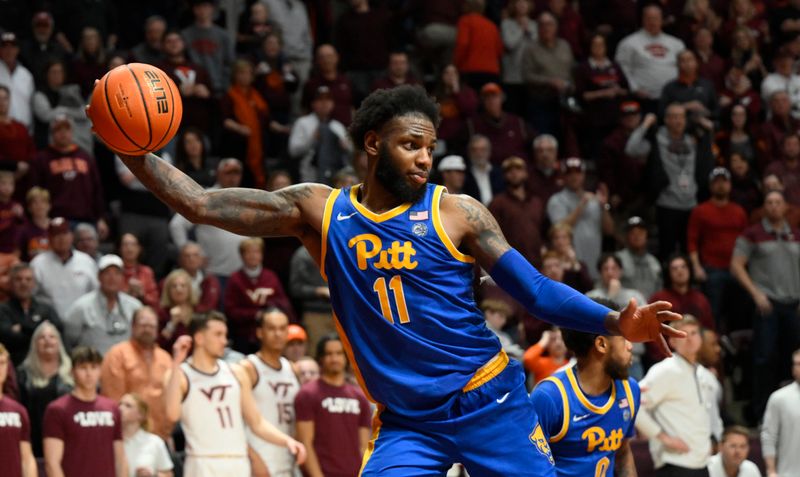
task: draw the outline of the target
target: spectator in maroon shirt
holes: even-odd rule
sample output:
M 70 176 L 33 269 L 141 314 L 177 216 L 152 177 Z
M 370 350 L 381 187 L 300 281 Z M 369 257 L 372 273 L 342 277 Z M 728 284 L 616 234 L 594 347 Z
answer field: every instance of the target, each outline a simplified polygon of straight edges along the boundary
M 528 178 L 528 166 L 522 158 L 512 156 L 503 161 L 502 168 L 506 184 L 505 191 L 495 196 L 488 208 L 497 221 L 510 245 L 520 252 L 530 263 L 538 266 L 540 262 L 542 244 L 541 229 L 545 217 L 543 201 L 529 191 Z
M 437 137 L 440 141 L 444 141 L 448 151 L 461 151 L 466 141 L 467 130 L 466 126 L 468 118 L 474 115 L 478 106 L 478 97 L 474 89 L 462 82 L 458 70 L 454 65 L 450 64 L 444 68 L 433 94 L 440 106 L 440 121 L 437 131 Z
M 549 0 L 547 3 L 547 10 L 555 16 L 558 22 L 558 28 L 559 36 L 568 42 L 574 57 L 583 59 L 584 55 L 586 42 L 586 31 L 581 15 L 571 5 L 567 0 Z
M 710 81 L 718 92 L 723 88 L 726 64 L 724 60 L 714 52 L 713 35 L 708 28 L 703 27 L 699 29 L 694 33 L 693 42 L 693 49 L 697 57 L 698 63 L 698 75 Z
M 328 87 L 334 102 L 334 107 L 330 117 L 337 120 L 345 126 L 349 125 L 352 119 L 354 99 L 353 87 L 349 77 L 339 71 L 339 54 L 331 44 L 323 44 L 316 49 L 316 67 L 304 86 L 302 97 L 302 106 L 310 111 L 311 103 L 319 87 L 324 86 Z
M 30 439 L 30 424 L 27 412 L 23 406 L 3 393 L 3 387 L 8 377 L 9 363 L 9 354 L 5 347 L 0 342 L 0 413 L 3 417 L 3 421 L 0 425 L 0 460 L 3 464 L 3 474 L 8 477 L 33 477 L 37 475 L 37 465 L 33 455 Z
M 600 147 L 597 168 L 598 180 L 608 188 L 609 194 L 609 202 L 613 209 L 623 216 L 628 216 L 641 206 L 642 199 L 639 191 L 644 162 L 638 158 L 630 156 L 625 153 L 625 146 L 633 131 L 640 125 L 642 118 L 639 102 L 633 101 L 627 101 L 620 104 L 619 121 L 617 126 L 603 141 Z
M 10 91 L 7 86 L 0 84 L 0 167 L 7 170 L 15 171 L 18 179 L 25 175 L 28 171 L 36 152 L 34 142 L 25 125 L 15 120 L 9 115 L 10 107 Z
M 52 203 L 52 214 L 64 217 L 71 221 L 96 223 L 100 238 L 104 239 L 108 233 L 108 227 L 104 219 L 105 203 L 103 196 L 103 189 L 97 164 L 92 157 L 73 142 L 71 120 L 64 116 L 59 116 L 51 122 L 51 144 L 37 155 L 34 170 L 35 183 L 50 191 Z
M 142 248 L 137 237 L 133 234 L 129 233 L 124 233 L 119 240 L 119 254 L 124 264 L 123 268 L 124 284 L 121 291 L 127 293 L 140 301 L 144 304 L 157 310 L 159 302 L 159 293 L 158 288 L 152 268 L 139 262 Z
M 564 222 L 553 225 L 548 232 L 549 246 L 549 250 L 558 254 L 562 261 L 563 275 L 563 282 L 573 288 L 583 293 L 588 291 L 593 288 L 593 282 L 588 268 L 584 262 L 578 260 L 573 244 L 572 226 Z
M 775 175 L 780 178 L 784 186 L 784 193 L 787 203 L 796 206 L 800 206 L 800 136 L 794 132 L 785 136 L 782 141 L 782 157 L 778 160 L 773 160 L 764 171 L 764 175 Z
M 574 75 L 575 81 L 575 92 L 583 108 L 583 117 L 585 129 L 582 129 L 583 149 L 586 157 L 595 158 L 601 142 L 616 127 L 620 103 L 624 96 L 628 95 L 628 82 L 621 68 L 608 57 L 605 36 L 596 33 L 590 40 L 590 54 L 587 60 L 578 65 Z M 564 0 L 554 0 L 560 2 Z
M 179 90 L 184 110 L 183 114 L 182 127 L 193 126 L 205 131 L 209 130 L 212 125 L 216 104 L 211 97 L 211 80 L 205 68 L 190 61 L 187 56 L 185 42 L 179 31 L 168 31 L 162 38 L 162 54 L 164 59 L 158 66 L 169 75 Z
M 558 160 L 558 150 L 559 144 L 557 140 L 554 136 L 547 134 L 543 134 L 536 137 L 533 141 L 533 166 L 530 170 L 530 189 L 531 193 L 537 196 L 546 204 L 550 197 L 563 188 L 563 179 Z
M 719 101 L 721 109 L 720 113 L 722 118 L 729 117 L 731 109 L 737 105 L 740 105 L 746 109 L 748 120 L 752 130 L 752 125 L 758 124 L 762 110 L 762 102 L 760 94 L 754 89 L 751 80 L 747 77 L 742 68 L 734 66 L 725 74 L 724 84 L 719 94 Z
M 18 243 L 19 245 L 19 237 L 24 220 L 23 216 L 24 212 L 22 206 L 13 199 L 15 182 L 13 173 L 9 171 L 4 171 L 0 170 L 0 254 L 19 254 Z
M 769 101 L 769 107 L 771 114 L 770 119 L 763 124 L 761 130 L 761 139 L 766 150 L 765 155 L 771 162 L 781 155 L 784 137 L 789 134 L 797 134 L 800 129 L 800 121 L 791 116 L 791 102 L 787 91 L 777 91 L 770 96 Z
M 715 329 L 715 322 L 709 302 L 704 294 L 691 286 L 692 280 L 690 261 L 688 257 L 682 254 L 675 254 L 666 263 L 664 280 L 665 288 L 655 293 L 650 297 L 649 302 L 666 301 L 672 303 L 672 311 L 679 314 L 689 314 L 697 318 L 704 328 Z M 666 357 L 660 350 L 648 343 L 647 348 L 647 353 L 651 363 L 657 362 Z
M 72 375 L 75 382 L 75 387 L 72 392 L 52 402 L 47 408 L 44 418 L 44 451 L 47 474 L 52 476 L 77 477 L 85 475 L 127 477 L 128 471 L 122 438 L 119 408 L 114 401 L 98 394 L 97 390 L 100 380 L 102 357 L 99 352 L 91 348 L 79 346 L 72 353 Z
M 304 468 L 308 477 L 351 477 L 359 474 L 363 455 L 367 448 L 370 432 L 370 406 L 362 391 L 356 386 L 347 382 L 346 376 L 347 360 L 342 343 L 337 335 L 328 335 L 319 341 L 317 347 L 317 359 L 320 365 L 320 378 L 303 385 L 295 398 L 295 406 L 297 433 L 298 440 L 304 444 L 308 454 Z M 329 432 L 334 429 L 338 432 Z
M 225 288 L 224 301 L 224 308 L 228 320 L 232 344 L 234 349 L 243 353 L 252 353 L 256 351 L 259 345 L 256 335 L 256 315 L 266 307 L 277 307 L 293 319 L 293 312 L 291 304 L 277 276 L 274 272 L 263 267 L 264 243 L 260 237 L 242 240 L 239 246 L 239 251 L 242 258 L 243 268 L 231 275 Z
M 715 167 L 709 177 L 709 186 L 711 198 L 695 207 L 690 216 L 687 231 L 687 247 L 692 265 L 694 277 L 699 282 L 703 283 L 704 291 L 710 302 L 713 315 L 716 319 L 716 328 L 722 328 L 722 323 L 729 313 L 723 313 L 723 304 L 730 301 L 734 291 L 735 281 L 729 270 L 730 262 L 736 239 L 748 225 L 747 214 L 741 206 L 730 201 L 731 181 L 730 172 L 723 167 Z
M 342 61 L 342 67 L 348 74 L 352 81 L 355 105 L 359 103 L 369 93 L 371 84 L 380 77 L 382 73 L 391 48 L 392 35 L 386 33 L 392 31 L 392 15 L 385 8 L 378 6 L 372 6 L 368 0 L 349 0 L 350 9 L 341 14 L 336 26 L 335 45 L 341 55 Z
M 528 147 L 530 135 L 527 124 L 521 117 L 503 110 L 503 91 L 500 86 L 495 83 L 488 83 L 481 88 L 480 94 L 482 107 L 480 112 L 468 120 L 468 127 L 469 135 L 480 134 L 486 136 L 492 144 L 492 150 L 491 161 L 493 165 L 500 166 L 503 160 L 514 155 L 528 160 Z
M 409 60 L 408 55 L 404 52 L 400 51 L 390 52 L 388 67 L 385 75 L 372 83 L 372 90 L 383 89 L 391 89 L 404 84 L 415 85 L 420 83 L 410 72 Z
M 731 173 L 731 180 L 732 186 L 730 200 L 739 205 L 744 209 L 748 216 L 763 203 L 763 196 L 759 181 L 756 174 L 751 166 L 741 154 L 734 153 L 729 156 L 728 162 Z
M 285 157 L 290 129 L 290 112 L 292 94 L 298 89 L 298 79 L 291 63 L 285 59 L 282 49 L 282 41 L 279 34 L 273 33 L 266 36 L 262 42 L 261 47 L 254 56 L 253 62 L 256 66 L 256 79 L 254 85 L 270 107 L 270 119 L 266 155 L 270 158 Z
M 107 70 L 106 66 L 107 56 L 103 43 L 103 39 L 97 29 L 91 26 L 85 26 L 81 32 L 80 42 L 78 45 L 76 56 L 71 66 L 72 78 L 71 83 L 79 84 L 83 97 L 89 97 L 94 87 L 94 81 L 104 75 Z
M 171 349 L 178 338 L 189 333 L 189 324 L 196 311 L 196 305 L 198 301 L 197 291 L 193 288 L 190 276 L 183 269 L 176 269 L 169 273 L 164 280 L 161 295 L 159 313 L 159 324 L 160 332 L 158 340 L 160 346 L 167 350 Z

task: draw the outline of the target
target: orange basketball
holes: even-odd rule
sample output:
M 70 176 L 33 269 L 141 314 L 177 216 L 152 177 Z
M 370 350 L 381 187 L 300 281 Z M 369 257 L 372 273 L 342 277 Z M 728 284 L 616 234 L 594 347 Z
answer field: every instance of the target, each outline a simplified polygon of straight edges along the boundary
M 93 125 L 93 130 L 106 145 L 117 153 L 135 155 L 160 150 L 174 137 L 180 124 L 183 110 L 179 90 L 166 73 L 150 64 L 132 63 L 119 66 L 108 72 L 96 85 L 92 95 L 88 113 Z

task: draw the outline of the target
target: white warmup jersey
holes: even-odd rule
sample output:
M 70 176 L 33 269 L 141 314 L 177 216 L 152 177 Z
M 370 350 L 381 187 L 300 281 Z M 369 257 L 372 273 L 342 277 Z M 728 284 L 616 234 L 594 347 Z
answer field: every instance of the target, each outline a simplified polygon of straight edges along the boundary
M 218 370 L 213 374 L 208 374 L 198 371 L 187 362 L 181 363 L 181 368 L 188 380 L 188 389 L 183 401 L 181 411 L 181 423 L 185 437 L 187 454 L 184 475 L 195 477 L 234 477 L 249 476 L 250 472 L 244 423 L 242 417 L 240 384 L 227 363 L 217 359 Z
M 252 354 L 246 357 L 255 368 L 257 375 L 257 381 L 253 390 L 253 394 L 260 412 L 265 419 L 286 434 L 293 435 L 295 422 L 294 399 L 299 390 L 300 386 L 289 361 L 285 358 L 280 357 L 280 369 L 276 369 L 267 364 L 258 355 Z M 295 463 L 295 458 L 285 447 L 281 447 L 271 444 L 256 436 L 248 429 L 247 440 L 251 447 L 256 451 L 267 466 L 271 477 L 292 477 L 299 476 L 299 471 Z

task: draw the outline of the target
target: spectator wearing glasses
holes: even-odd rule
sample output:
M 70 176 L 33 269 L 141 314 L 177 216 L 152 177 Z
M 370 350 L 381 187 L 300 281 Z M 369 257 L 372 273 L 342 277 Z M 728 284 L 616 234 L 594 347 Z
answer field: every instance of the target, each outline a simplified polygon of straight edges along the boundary
M 84 295 L 77 299 L 65 316 L 65 340 L 68 346 L 74 347 L 80 345 L 93 347 L 104 354 L 114 345 L 128 339 L 130 332 L 130 325 L 135 311 L 142 307 L 142 303 L 135 298 L 121 291 L 124 284 L 123 265 L 122 259 L 115 255 L 106 255 L 101 258 L 98 265 L 99 288 Z

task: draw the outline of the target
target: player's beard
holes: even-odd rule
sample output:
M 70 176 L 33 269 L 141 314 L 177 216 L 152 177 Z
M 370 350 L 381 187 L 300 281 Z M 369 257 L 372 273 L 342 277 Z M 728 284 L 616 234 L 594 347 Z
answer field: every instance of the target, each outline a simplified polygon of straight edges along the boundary
M 614 380 L 623 380 L 628 378 L 629 374 L 629 370 L 630 362 L 626 363 L 622 363 L 616 360 L 612 359 L 607 359 L 604 365 L 604 371 Z
M 425 183 L 416 188 L 409 184 L 407 179 L 403 173 L 397 170 L 392 162 L 392 158 L 387 146 L 382 143 L 378 151 L 378 161 L 375 174 L 376 179 L 380 182 L 382 186 L 403 203 L 415 203 L 422 198 L 426 190 Z

